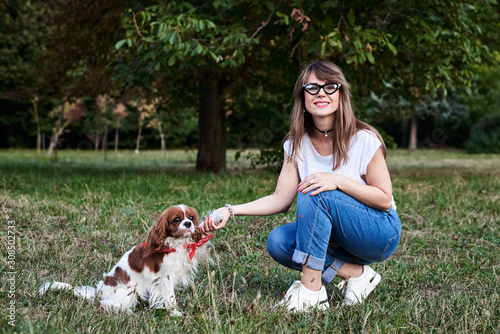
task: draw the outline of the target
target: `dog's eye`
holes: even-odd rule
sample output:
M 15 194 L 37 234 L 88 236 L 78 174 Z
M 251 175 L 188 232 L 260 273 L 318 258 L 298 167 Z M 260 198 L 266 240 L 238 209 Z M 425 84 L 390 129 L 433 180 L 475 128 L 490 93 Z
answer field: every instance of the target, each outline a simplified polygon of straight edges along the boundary
M 176 217 L 176 219 L 175 217 L 173 221 L 176 223 L 180 223 L 181 219 L 180 221 L 180 218 Z
M 190 220 L 194 220 L 194 216 L 190 216 L 189 218 Z

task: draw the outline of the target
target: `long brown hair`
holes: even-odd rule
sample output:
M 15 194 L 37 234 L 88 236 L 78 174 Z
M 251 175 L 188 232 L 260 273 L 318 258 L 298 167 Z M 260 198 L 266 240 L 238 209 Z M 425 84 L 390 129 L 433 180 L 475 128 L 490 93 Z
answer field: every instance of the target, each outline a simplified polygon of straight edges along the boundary
M 303 85 L 311 72 L 320 80 L 330 83 L 337 83 L 341 84 L 339 91 L 339 108 L 334 114 L 332 128 L 334 129 L 332 135 L 329 135 L 333 142 L 333 171 L 349 161 L 348 153 L 352 137 L 360 130 L 368 130 L 374 133 L 382 143 L 384 158 L 386 154 L 386 148 L 383 139 L 375 128 L 359 120 L 355 117 L 353 108 L 350 97 L 350 86 L 340 68 L 331 62 L 322 61 L 320 62 L 314 62 L 306 65 L 297 79 L 294 91 L 294 104 L 291 115 L 290 130 L 284 140 L 290 139 L 292 143 L 292 151 L 289 160 L 294 160 L 301 148 L 303 135 L 315 126 L 311 114 L 305 110 Z

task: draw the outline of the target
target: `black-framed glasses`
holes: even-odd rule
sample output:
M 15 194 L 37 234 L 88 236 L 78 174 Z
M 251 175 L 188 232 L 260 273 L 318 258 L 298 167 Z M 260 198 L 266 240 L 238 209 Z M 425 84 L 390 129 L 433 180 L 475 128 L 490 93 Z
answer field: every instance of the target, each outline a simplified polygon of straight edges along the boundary
M 341 84 L 337 83 L 329 83 L 322 85 L 315 84 L 309 83 L 311 84 L 306 84 L 302 85 L 303 89 L 307 92 L 312 95 L 317 95 L 323 87 L 324 92 L 329 95 L 334 94 L 341 86 Z

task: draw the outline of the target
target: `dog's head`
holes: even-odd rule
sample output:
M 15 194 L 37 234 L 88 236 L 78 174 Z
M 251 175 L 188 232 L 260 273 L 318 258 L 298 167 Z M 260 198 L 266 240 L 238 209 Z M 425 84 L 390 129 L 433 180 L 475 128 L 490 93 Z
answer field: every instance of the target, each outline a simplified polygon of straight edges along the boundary
M 201 231 L 199 228 L 199 214 L 195 208 L 184 205 L 179 205 L 170 207 L 161 213 L 157 220 L 149 232 L 146 241 L 148 247 L 152 253 L 156 252 L 166 246 L 167 246 L 167 238 L 180 239 L 184 238 L 194 240 L 196 243 L 201 237 Z

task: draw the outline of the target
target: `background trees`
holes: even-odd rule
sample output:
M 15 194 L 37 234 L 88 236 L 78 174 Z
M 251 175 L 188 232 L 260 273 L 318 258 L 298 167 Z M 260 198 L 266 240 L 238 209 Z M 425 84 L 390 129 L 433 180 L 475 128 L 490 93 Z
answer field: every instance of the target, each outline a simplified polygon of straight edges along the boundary
M 225 157 L 227 144 L 226 131 L 226 116 L 228 105 L 234 98 L 236 90 L 255 86 L 256 82 L 251 80 L 252 71 L 240 69 L 247 58 L 259 57 L 261 69 L 266 56 L 264 52 L 273 53 L 274 47 L 265 47 L 279 34 L 274 26 L 270 24 L 278 8 L 273 2 L 235 1 L 217 1 L 213 2 L 197 1 L 189 2 L 171 2 L 135 10 L 131 9 L 124 19 L 123 24 L 126 29 L 126 38 L 117 43 L 118 48 L 126 44 L 131 50 L 131 58 L 140 63 L 141 70 L 148 69 L 147 75 L 153 80 L 158 80 L 154 73 L 161 72 L 167 77 L 179 81 L 168 84 L 171 96 L 173 92 L 181 104 L 193 102 L 185 98 L 187 94 L 194 94 L 198 106 L 199 136 L 198 146 L 197 169 L 217 172 L 225 168 Z M 133 69 L 129 66 L 124 66 L 120 69 L 128 73 Z M 164 90 L 158 90 L 159 94 L 165 94 Z M 279 1 L 278 6 L 283 2 Z
M 466 131 L 478 117 L 473 101 L 490 94 L 477 88 L 477 74 L 485 75 L 498 64 L 498 5 L 496 1 L 478 0 L 457 3 L 443 0 L 426 1 L 341 1 L 304 2 L 296 0 L 255 1 L 173 1 L 159 4 L 146 1 L 104 1 L 90 4 L 79 1 L 56 0 L 37 3 L 12 1 L 0 7 L 6 26 L 0 33 L 0 38 L 8 42 L 0 48 L 1 72 L 9 74 L 0 81 L 3 110 L 18 110 L 21 116 L 30 108 L 39 113 L 43 132 L 43 120 L 53 107 L 50 97 L 68 100 L 84 97 L 93 102 L 99 94 L 107 94 L 124 102 L 145 99 L 149 103 L 161 96 L 157 111 L 160 124 L 176 124 L 180 119 L 198 119 L 197 169 L 217 172 L 224 169 L 226 147 L 258 146 L 267 147 L 279 142 L 286 131 L 291 90 L 300 68 L 310 60 L 327 59 L 341 65 L 355 89 L 353 94 L 361 117 L 377 125 L 401 145 L 409 141 L 411 148 L 417 148 L 419 118 L 423 128 L 419 135 L 422 143 L 432 127 L 441 126 L 440 138 L 449 138 L 452 145 L 464 145 L 452 131 Z M 131 117 L 125 118 L 120 142 L 127 146 L 127 124 L 137 124 L 136 109 L 131 105 Z M 166 126 L 162 131 L 167 138 L 180 129 Z M 4 112 L 1 116 L 3 124 L 12 123 L 12 117 Z M 19 133 L 35 127 L 29 119 Z M 187 142 L 191 143 L 196 136 L 190 129 Z M 89 104 L 86 109 L 91 113 L 96 108 Z M 409 122 L 412 136 L 406 135 Z M 489 107 L 491 114 L 499 110 Z M 30 101 L 39 101 L 36 107 Z

